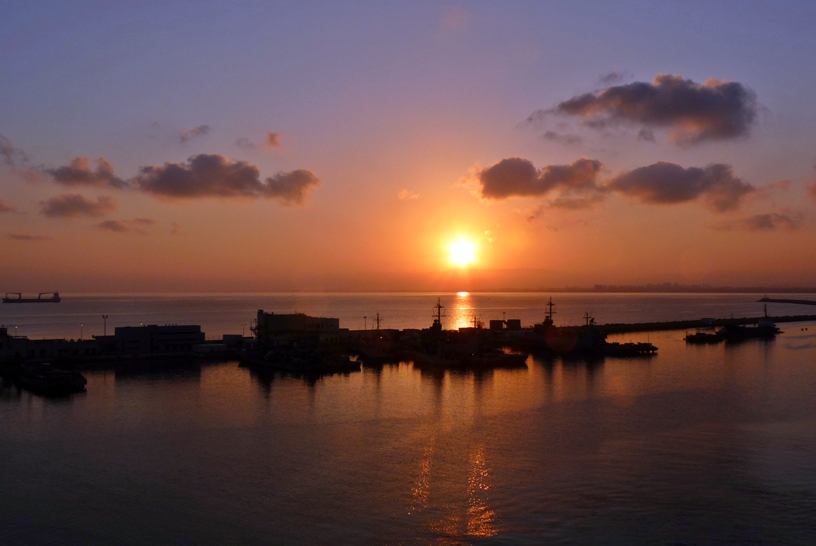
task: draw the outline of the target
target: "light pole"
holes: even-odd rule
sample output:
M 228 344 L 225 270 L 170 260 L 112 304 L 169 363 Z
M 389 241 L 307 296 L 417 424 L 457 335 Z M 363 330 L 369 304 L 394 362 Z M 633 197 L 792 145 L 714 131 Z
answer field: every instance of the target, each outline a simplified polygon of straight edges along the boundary
M 80 336 L 80 341 L 82 341 L 83 337 L 83 330 L 84 324 L 80 324 L 81 329 Z
M 103 335 L 106 336 L 106 321 L 109 315 L 105 314 L 103 316 L 102 314 L 103 322 Z
M 364 330 L 367 330 L 367 316 L 362 317 L 364 318 Z
M 244 337 L 245 333 L 245 329 L 246 323 L 242 323 L 242 338 Z

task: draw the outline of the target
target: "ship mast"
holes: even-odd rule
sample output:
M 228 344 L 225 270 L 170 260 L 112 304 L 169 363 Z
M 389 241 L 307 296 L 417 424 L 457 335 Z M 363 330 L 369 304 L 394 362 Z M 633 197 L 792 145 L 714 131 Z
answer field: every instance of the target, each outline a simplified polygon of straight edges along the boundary
M 551 297 L 550 297 L 548 302 L 546 305 L 548 309 L 547 313 L 546 314 L 546 318 L 552 320 L 552 315 L 556 313 L 553 310 L 554 304 Z
M 444 315 L 442 314 L 442 310 L 445 307 L 441 305 L 441 298 L 438 298 L 437 304 L 434 307 L 435 311 L 436 309 L 435 323 L 440 325 L 441 328 L 441 319 Z

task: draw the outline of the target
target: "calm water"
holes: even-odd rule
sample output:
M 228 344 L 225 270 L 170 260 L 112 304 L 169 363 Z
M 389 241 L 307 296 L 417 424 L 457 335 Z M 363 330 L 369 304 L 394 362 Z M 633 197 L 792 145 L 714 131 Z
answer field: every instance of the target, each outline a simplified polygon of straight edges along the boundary
M 65 400 L 48 400 L 6 387 L 0 390 L 0 544 L 813 544 L 816 539 L 816 323 L 786 324 L 776 341 L 696 347 L 684 345 L 682 332 L 649 333 L 660 354 L 650 359 L 609 359 L 593 365 L 529 360 L 527 369 L 478 374 L 423 374 L 408 363 L 312 381 L 280 376 L 258 376 L 232 362 L 153 372 L 88 372 L 88 393 Z M 382 312 L 391 327 L 427 325 L 432 295 L 300 296 L 145 298 L 85 298 L 38 311 L 1 319 L 28 329 L 27 335 L 69 335 L 73 322 L 109 312 L 111 324 L 196 322 L 210 334 L 239 331 L 258 308 L 340 316 L 342 327 L 362 327 L 362 316 Z M 561 323 L 576 323 L 587 309 L 601 322 L 754 315 L 762 313 L 753 296 L 592 295 L 554 295 Z M 528 323 L 540 318 L 546 296 L 492 294 L 444 298 L 450 321 L 500 318 L 503 311 Z M 805 313 L 808 309 L 773 306 L 773 314 Z

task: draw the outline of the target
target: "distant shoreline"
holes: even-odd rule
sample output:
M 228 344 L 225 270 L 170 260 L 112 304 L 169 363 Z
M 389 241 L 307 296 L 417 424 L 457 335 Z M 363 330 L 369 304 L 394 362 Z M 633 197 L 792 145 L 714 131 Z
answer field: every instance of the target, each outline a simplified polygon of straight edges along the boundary
M 524 294 L 556 294 L 560 293 L 587 294 L 743 294 L 762 295 L 785 294 L 816 294 L 816 287 L 739 287 L 692 285 L 597 285 L 593 287 L 554 287 L 532 288 L 492 288 L 482 289 L 470 288 L 469 292 L 473 294 L 507 293 Z M 358 295 L 395 294 L 430 294 L 434 295 L 461 292 L 449 287 L 436 290 L 427 289 L 419 290 L 373 290 L 369 291 L 349 290 L 304 290 L 238 291 L 231 292 L 223 291 L 177 292 L 171 291 L 161 292 L 157 291 L 137 292 L 80 292 L 68 293 L 69 297 L 100 297 L 147 296 L 164 297 L 216 296 L 254 296 L 289 295 Z

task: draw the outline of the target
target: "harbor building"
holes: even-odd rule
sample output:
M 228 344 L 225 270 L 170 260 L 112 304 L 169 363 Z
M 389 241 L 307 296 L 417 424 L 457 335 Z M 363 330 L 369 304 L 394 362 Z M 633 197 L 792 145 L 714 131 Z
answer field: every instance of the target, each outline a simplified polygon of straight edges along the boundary
M 252 330 L 259 341 L 270 341 L 274 343 L 287 342 L 308 341 L 323 345 L 335 345 L 345 342 L 348 336 L 348 329 L 340 329 L 338 318 L 312 317 L 302 313 L 290 314 L 279 314 L 258 310 L 257 318 Z
M 188 353 L 192 351 L 193 346 L 204 343 L 206 337 L 199 325 L 144 325 L 146 326 L 122 327 L 116 327 L 114 336 L 116 352 L 120 354 L 132 355 L 134 354 L 145 355 L 161 353 L 165 354 Z
M 132 327 L 116 327 L 114 335 L 104 336 L 94 336 L 90 339 L 30 339 L 24 336 L 9 335 L 8 327 L 0 327 L 0 363 L 19 361 L 75 361 L 117 358 L 177 356 L 191 354 L 195 346 L 205 343 L 205 336 L 199 325 L 149 325 Z

